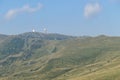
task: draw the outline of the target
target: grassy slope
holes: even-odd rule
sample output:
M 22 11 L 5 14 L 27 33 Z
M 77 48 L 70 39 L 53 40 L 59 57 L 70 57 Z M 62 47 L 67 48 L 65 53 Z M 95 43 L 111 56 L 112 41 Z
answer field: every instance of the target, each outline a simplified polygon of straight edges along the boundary
M 84 51 L 82 55 L 89 56 L 87 57 L 88 58 L 84 60 L 83 59 L 81 63 L 82 63 L 87 61 L 87 63 L 83 66 L 81 67 L 80 65 L 76 67 L 68 73 L 66 73 L 66 74 L 59 77 L 60 78 L 55 79 L 55 80 L 59 79 L 57 80 L 118 80 L 120 79 L 119 74 L 120 76 L 120 67 L 119 63 L 120 65 L 119 59 L 120 61 L 120 54 L 119 54 L 120 52 L 119 47 L 120 49 L 119 44 L 120 46 L 119 38 L 110 38 L 103 37 L 99 38 L 88 39 L 90 40 L 87 39 L 87 47 L 86 45 L 83 41 L 82 44 L 82 50 Z M 81 55 L 79 53 L 79 58 Z M 82 56 L 83 58 L 85 56 Z M 79 47 L 78 45 L 77 47 Z M 79 52 L 81 52 L 80 50 Z M 89 57 L 90 55 L 90 59 Z M 88 61 L 86 60 L 88 59 Z
M 10 61 L 12 58 L 13 62 L 11 64 L 7 65 L 0 66 L 0 73 L 2 74 L 0 78 L 0 80 L 4 79 L 5 80 L 120 80 L 120 76 L 119 78 L 120 72 L 120 53 L 120 38 L 116 37 L 111 37 L 99 36 L 101 37 L 89 38 L 84 38 L 82 39 L 80 38 L 65 40 L 58 41 L 60 40 L 55 40 L 45 41 L 44 46 L 42 46 L 42 47 L 32 51 L 32 54 L 28 59 L 24 60 L 21 58 L 24 56 L 20 55 L 17 55 L 17 58 L 15 55 L 6 59 L 6 61 Z M 26 54 L 24 53 L 20 52 L 22 53 L 20 54 Z

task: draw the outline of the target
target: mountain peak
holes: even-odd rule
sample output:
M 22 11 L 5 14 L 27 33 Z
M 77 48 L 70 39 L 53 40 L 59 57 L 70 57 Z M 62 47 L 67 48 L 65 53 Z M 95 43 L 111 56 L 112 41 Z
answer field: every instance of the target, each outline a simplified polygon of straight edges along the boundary
M 48 33 L 34 32 L 27 32 L 25 33 L 24 33 L 17 35 L 23 38 L 37 38 L 42 39 L 45 40 L 43 39 L 48 40 L 62 40 L 72 38 L 74 37 L 70 36 L 54 33 Z

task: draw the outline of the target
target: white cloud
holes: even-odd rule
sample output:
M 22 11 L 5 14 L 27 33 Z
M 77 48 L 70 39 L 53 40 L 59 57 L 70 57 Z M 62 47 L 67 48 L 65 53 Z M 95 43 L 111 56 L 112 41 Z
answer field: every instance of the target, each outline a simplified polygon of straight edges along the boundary
M 42 5 L 40 3 L 36 6 L 38 7 L 32 8 L 28 5 L 25 5 L 21 8 L 12 9 L 7 12 L 5 16 L 6 19 L 10 19 L 14 16 L 18 14 L 26 12 L 30 13 L 35 12 L 42 8 Z
M 97 14 L 101 11 L 101 7 L 100 4 L 96 3 L 90 3 L 86 5 L 84 9 L 84 15 L 87 19 L 88 18 Z

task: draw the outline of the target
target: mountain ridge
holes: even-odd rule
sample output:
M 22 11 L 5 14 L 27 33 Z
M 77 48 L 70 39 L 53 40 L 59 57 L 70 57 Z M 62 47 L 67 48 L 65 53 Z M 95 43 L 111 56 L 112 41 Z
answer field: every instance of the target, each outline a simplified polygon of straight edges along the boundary
M 5 38 L 3 40 L 0 44 L 0 80 L 90 80 L 88 79 L 95 80 L 119 80 L 120 78 L 119 76 L 117 76 L 120 72 L 119 68 L 120 52 L 120 41 L 120 37 L 101 36 L 93 37 L 85 37 L 87 36 L 79 37 L 69 36 L 58 34 L 50 34 L 38 33 L 29 32 L 17 35 L 12 35 Z M 114 75 L 113 75 L 109 73 L 114 72 Z M 111 76 L 113 77 L 111 79 L 110 75 Z

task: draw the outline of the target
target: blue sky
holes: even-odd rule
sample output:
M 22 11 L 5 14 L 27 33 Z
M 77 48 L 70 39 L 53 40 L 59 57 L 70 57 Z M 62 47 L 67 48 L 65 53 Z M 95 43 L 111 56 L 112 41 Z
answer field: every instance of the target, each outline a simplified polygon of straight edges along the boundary
M 3 34 L 17 34 L 25 32 L 29 32 L 32 31 L 33 27 L 36 31 L 41 32 L 43 32 L 44 27 L 45 28 L 51 33 L 58 33 L 70 35 L 75 35 L 79 36 L 88 35 L 92 36 L 97 35 L 106 34 L 104 35 L 120 36 L 120 0 L 0 0 L 0 28 L 1 26 L 0 33 Z

